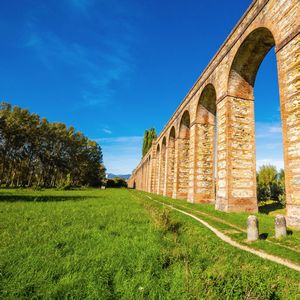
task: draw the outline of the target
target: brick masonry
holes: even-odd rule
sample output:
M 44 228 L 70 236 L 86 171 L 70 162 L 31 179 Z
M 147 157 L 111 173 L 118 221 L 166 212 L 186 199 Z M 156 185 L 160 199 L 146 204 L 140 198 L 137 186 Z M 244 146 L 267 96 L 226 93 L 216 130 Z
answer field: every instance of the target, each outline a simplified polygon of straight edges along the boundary
M 282 122 L 287 201 L 287 221 L 290 226 L 300 227 L 300 0 L 255 0 L 250 6 L 212 60 L 186 96 L 160 134 L 147 154 L 133 172 L 128 185 L 139 189 L 187 200 L 196 203 L 215 203 L 216 209 L 231 212 L 240 211 L 257 212 L 256 183 L 256 166 L 254 112 L 255 99 L 253 93 L 256 74 L 260 64 L 270 49 L 275 46 L 277 58 Z

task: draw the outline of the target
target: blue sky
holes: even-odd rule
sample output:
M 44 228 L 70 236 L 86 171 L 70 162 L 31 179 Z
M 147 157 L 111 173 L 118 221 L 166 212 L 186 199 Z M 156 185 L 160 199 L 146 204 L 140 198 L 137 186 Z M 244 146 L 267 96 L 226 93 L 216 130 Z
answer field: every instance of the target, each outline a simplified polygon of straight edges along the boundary
M 202 1 L 97 0 L 62 0 L 58 1 L 13 0 L 0 2 L 0 34 L 1 38 L 0 59 L 0 87 L 2 99 L 16 105 L 27 108 L 52 121 L 59 121 L 73 126 L 90 138 L 98 141 L 103 149 L 105 165 L 110 173 L 130 173 L 140 160 L 142 136 L 146 128 L 155 127 L 159 133 L 163 127 L 249 5 L 252 0 L 238 1 L 222 1 L 218 0 Z M 260 68 L 255 88 L 256 101 L 257 159 L 258 165 L 265 163 L 274 163 L 279 167 L 283 167 L 278 88 L 275 55 L 273 50 L 267 57 Z

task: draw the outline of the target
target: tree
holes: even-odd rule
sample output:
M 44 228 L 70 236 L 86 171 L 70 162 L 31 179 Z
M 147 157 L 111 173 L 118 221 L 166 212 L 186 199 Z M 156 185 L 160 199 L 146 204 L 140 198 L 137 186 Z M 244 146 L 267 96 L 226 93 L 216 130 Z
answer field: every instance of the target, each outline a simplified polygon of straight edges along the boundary
M 153 140 L 155 140 L 157 138 L 156 131 L 154 128 L 150 128 L 149 132 L 147 129 L 145 132 L 143 141 L 142 154 L 143 157 L 147 154 L 152 145 Z
M 149 132 L 147 129 L 144 134 L 143 144 L 142 149 L 142 156 L 144 157 L 147 152 L 148 146 L 148 138 Z
M 262 166 L 261 166 L 257 174 L 257 196 L 259 201 L 274 200 L 279 201 L 282 195 L 284 195 L 284 172 L 282 169 L 278 174 L 276 168 L 277 167 L 270 165 L 264 165 Z
M 41 119 L 38 115 L 30 113 L 29 111 L 6 103 L 0 103 L 0 185 L 16 187 L 27 186 L 58 187 L 64 187 L 74 185 L 89 185 L 93 186 L 100 185 L 105 175 L 105 169 L 103 165 L 103 160 L 101 147 L 95 142 L 90 140 L 72 127 L 67 128 L 65 124 L 61 123 L 50 123 L 45 118 Z

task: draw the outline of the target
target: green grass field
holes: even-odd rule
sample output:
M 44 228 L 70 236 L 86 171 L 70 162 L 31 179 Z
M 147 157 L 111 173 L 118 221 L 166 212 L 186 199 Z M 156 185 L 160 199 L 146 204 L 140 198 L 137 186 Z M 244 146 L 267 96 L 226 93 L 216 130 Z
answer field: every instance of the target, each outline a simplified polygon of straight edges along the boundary
M 300 299 L 300 273 L 237 249 L 221 241 L 205 227 L 188 217 L 164 207 L 148 198 L 146 193 L 130 190 L 90 190 L 60 191 L 0 190 L 0 299 L 209 299 Z M 283 257 L 295 262 L 299 262 L 299 232 L 295 231 L 285 240 L 277 242 L 273 237 L 274 216 L 259 215 L 262 231 L 268 234 L 268 239 L 255 242 L 252 246 Z M 215 227 L 225 232 L 233 232 L 233 226 L 244 229 L 246 214 L 226 214 L 214 211 L 210 205 L 192 205 L 181 201 L 150 195 L 154 199 L 182 207 L 187 211 L 192 210 Z M 229 236 L 245 244 L 245 232 L 234 229 L 238 232 Z

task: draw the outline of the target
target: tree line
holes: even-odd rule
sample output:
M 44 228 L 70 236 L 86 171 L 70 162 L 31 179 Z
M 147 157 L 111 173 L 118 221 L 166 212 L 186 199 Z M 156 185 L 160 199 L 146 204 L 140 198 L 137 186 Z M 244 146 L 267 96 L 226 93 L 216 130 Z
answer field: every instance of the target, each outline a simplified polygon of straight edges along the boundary
M 0 186 L 13 187 L 47 187 L 90 186 L 95 186 L 100 185 L 105 176 L 105 172 L 101 147 L 94 141 L 90 140 L 81 133 L 76 131 L 73 127 L 67 127 L 65 124 L 56 122 L 52 123 L 46 119 L 17 106 L 12 106 L 8 103 L 3 103 L 0 103 Z

